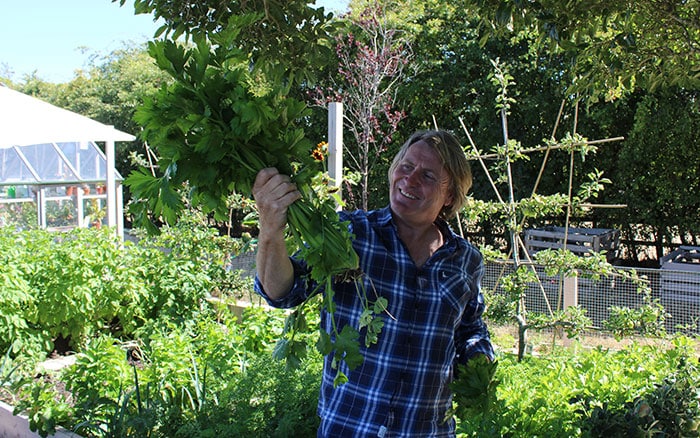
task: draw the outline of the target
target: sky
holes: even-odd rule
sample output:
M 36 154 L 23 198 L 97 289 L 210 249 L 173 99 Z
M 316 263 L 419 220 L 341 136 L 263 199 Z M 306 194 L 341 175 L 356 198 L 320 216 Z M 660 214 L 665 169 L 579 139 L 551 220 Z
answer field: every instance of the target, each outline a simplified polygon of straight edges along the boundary
M 68 82 L 73 78 L 76 70 L 88 68 L 90 57 L 104 55 L 128 45 L 139 44 L 150 40 L 161 23 L 154 22 L 151 15 L 134 15 L 133 0 L 127 0 L 122 7 L 110 0 L 33 0 L 26 2 L 2 0 L 0 19 L 0 75 L 20 83 L 25 76 L 34 73 L 42 80 L 57 83 Z M 327 10 L 344 12 L 349 0 L 316 0 L 316 6 L 324 6 Z

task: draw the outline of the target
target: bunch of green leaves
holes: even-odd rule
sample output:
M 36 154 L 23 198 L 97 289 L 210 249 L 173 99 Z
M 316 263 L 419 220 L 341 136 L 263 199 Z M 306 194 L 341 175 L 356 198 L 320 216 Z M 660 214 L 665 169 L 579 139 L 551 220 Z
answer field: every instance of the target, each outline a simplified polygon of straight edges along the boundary
M 144 104 L 135 117 L 144 128 L 142 138 L 158 149 L 160 174 L 155 176 L 145 169 L 132 173 L 126 182 L 138 200 L 131 209 L 138 223 L 155 230 L 151 218 L 159 218 L 173 224 L 184 207 L 182 192 L 186 182 L 189 190 L 185 197 L 191 205 L 213 212 L 220 220 L 228 217 L 227 198 L 235 191 L 249 196 L 257 173 L 265 167 L 274 167 L 293 178 L 304 198 L 289 208 L 289 222 L 296 244 L 311 267 L 314 278 L 318 280 L 357 266 L 357 257 L 352 248 L 346 226 L 338 221 L 333 200 L 318 197 L 311 185 L 311 180 L 321 169 L 311 155 L 313 142 L 305 136 L 302 121 L 309 113 L 305 104 L 289 95 L 289 87 L 280 68 L 268 65 L 252 65 L 248 55 L 235 47 L 235 41 L 246 22 L 211 37 L 214 41 L 200 39 L 195 46 L 188 48 L 167 40 L 151 43 L 148 50 L 161 68 L 172 76 L 174 82 Z
M 211 40 L 196 39 L 196 46 L 188 47 L 167 41 L 151 43 L 149 50 L 160 67 L 172 76 L 174 82 L 145 103 L 137 113 L 137 119 L 144 127 L 143 138 L 158 149 L 161 175 L 154 175 L 146 169 L 131 174 L 126 181 L 138 201 L 131 206 L 138 222 L 154 229 L 151 218 L 159 217 L 168 222 L 174 222 L 187 203 L 223 219 L 228 212 L 227 199 L 235 192 L 249 195 L 256 176 L 263 168 L 274 167 L 291 177 L 303 197 L 288 208 L 289 233 L 293 247 L 310 268 L 312 280 L 325 287 L 324 304 L 332 317 L 334 310 L 332 296 L 331 277 L 358 268 L 358 257 L 353 248 L 347 224 L 340 221 L 336 212 L 336 199 L 319 195 L 313 183 L 322 169 L 312 156 L 312 142 L 304 134 L 302 119 L 309 114 L 304 103 L 291 97 L 281 69 L 274 65 L 252 63 L 247 53 L 237 48 L 236 40 L 251 18 L 237 17 L 235 26 L 230 22 L 226 30 L 210 36 Z M 334 324 L 334 347 L 340 359 L 356 363 L 355 353 L 359 353 L 356 328 L 348 327 L 339 332 Z M 304 344 L 294 343 L 293 336 L 280 342 L 277 356 L 294 359 L 303 355 Z M 376 333 L 380 327 L 376 323 L 370 327 Z
M 336 281 L 347 281 L 355 284 L 358 299 L 362 301 L 363 310 L 359 318 L 358 328 L 347 324 L 339 329 L 333 316 L 335 310 L 333 280 L 330 276 L 316 288 L 324 293 L 313 294 L 286 318 L 282 334 L 273 351 L 273 356 L 279 360 L 285 359 L 289 368 L 297 368 L 307 356 L 309 334 L 318 331 L 318 338 L 315 344 L 317 351 L 323 355 L 332 357 L 331 367 L 337 371 L 333 382 L 336 387 L 347 382 L 348 378 L 339 365 L 343 362 L 351 371 L 362 364 L 364 360 L 361 350 L 361 339 L 367 348 L 378 342 L 378 338 L 384 325 L 383 317 L 388 314 L 387 310 L 388 302 L 385 297 L 378 297 L 374 300 L 370 300 L 362 282 L 357 279 L 362 275 L 359 271 L 346 272 L 344 276 L 336 278 Z M 330 314 L 331 332 L 327 332 L 319 323 L 318 310 L 323 305 Z M 308 319 L 307 314 L 315 315 Z
M 494 425 L 491 417 L 492 413 L 497 410 L 497 399 L 496 392 L 499 382 L 495 376 L 499 361 L 490 362 L 483 354 L 470 359 L 466 364 L 458 364 L 455 378 L 451 385 L 453 393 L 453 407 L 448 413 L 448 419 L 455 415 L 460 418 L 470 418 L 473 423 L 482 425 L 481 436 L 492 435 L 494 431 L 490 428 Z

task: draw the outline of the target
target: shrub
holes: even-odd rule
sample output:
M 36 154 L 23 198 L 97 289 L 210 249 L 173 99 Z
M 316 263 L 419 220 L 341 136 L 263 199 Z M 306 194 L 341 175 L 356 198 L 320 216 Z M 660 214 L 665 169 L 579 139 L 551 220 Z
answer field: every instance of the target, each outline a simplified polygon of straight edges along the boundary
M 290 369 L 283 362 L 272 360 L 269 354 L 259 354 L 245 371 L 221 394 L 219 403 L 199 412 L 196 417 L 188 421 L 183 421 L 182 416 L 172 415 L 159 431 L 159 437 L 202 437 L 239 436 L 264 438 L 273 437 L 315 437 L 319 422 L 316 411 L 320 387 L 321 361 L 319 356 L 305 360 L 300 368 Z
M 700 376 L 697 366 L 688 364 L 696 360 L 687 340 L 678 337 L 670 348 L 634 345 L 623 351 L 613 351 L 600 348 L 584 351 L 573 352 L 563 349 L 556 350 L 548 357 L 529 357 L 519 363 L 513 355 L 501 355 L 495 375 L 495 401 L 489 401 L 489 412 L 457 409 L 459 430 L 464 436 L 483 437 L 514 437 L 637 436 L 643 432 L 654 432 L 650 436 L 697 436 L 697 425 L 700 418 L 698 383 Z M 458 393 L 455 401 L 461 402 Z
M 234 289 L 244 286 L 237 274 L 225 268 L 230 257 L 242 244 L 238 241 L 217 235 L 216 231 L 184 220 L 177 227 L 165 227 L 159 236 L 143 238 L 138 245 L 122 241 L 109 229 L 76 229 L 63 233 L 40 230 L 18 231 L 7 227 L 0 229 L 0 286 L 3 292 L 0 297 L 0 350 L 5 351 L 12 345 L 14 354 L 48 352 L 54 348 L 54 341 L 64 339 L 69 349 L 78 350 L 91 338 L 100 334 L 129 338 L 147 322 L 161 318 L 181 322 L 191 319 L 191 315 L 206 306 L 205 299 L 215 288 L 217 294 L 243 293 Z

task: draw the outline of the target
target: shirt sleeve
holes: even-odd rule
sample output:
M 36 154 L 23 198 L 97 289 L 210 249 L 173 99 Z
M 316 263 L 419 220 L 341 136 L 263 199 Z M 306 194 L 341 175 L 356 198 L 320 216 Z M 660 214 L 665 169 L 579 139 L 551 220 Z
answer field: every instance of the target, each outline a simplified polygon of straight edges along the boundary
M 254 281 L 254 288 L 255 292 L 265 299 L 268 304 L 273 307 L 286 309 L 296 307 L 305 301 L 311 294 L 314 289 L 314 287 L 308 275 L 309 272 L 305 263 L 290 256 L 294 271 L 294 282 L 290 291 L 287 295 L 280 299 L 275 300 L 270 298 L 264 290 L 259 278 L 256 273 Z
M 482 262 L 472 278 L 471 287 L 477 291 L 468 303 L 465 309 L 462 320 L 456 334 L 457 360 L 458 363 L 465 363 L 471 358 L 480 354 L 487 356 L 492 362 L 496 356 L 490 338 L 487 326 L 483 320 L 482 316 L 485 310 L 485 304 L 480 285 L 484 270 Z

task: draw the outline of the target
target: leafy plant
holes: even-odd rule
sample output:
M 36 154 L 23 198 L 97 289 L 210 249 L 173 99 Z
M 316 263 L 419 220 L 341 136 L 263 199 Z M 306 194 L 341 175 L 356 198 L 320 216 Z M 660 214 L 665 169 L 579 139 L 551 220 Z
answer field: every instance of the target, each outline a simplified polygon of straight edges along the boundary
M 529 437 L 536 436 L 559 437 L 586 436 L 649 436 L 642 433 L 652 432 L 656 436 L 698 436 L 692 434 L 698 418 L 698 366 L 690 365 L 695 354 L 686 338 L 678 338 L 669 349 L 634 344 L 625 350 L 615 351 L 600 348 L 587 350 L 572 350 L 558 349 L 546 357 L 528 357 L 519 362 L 515 355 L 503 354 L 498 359 L 498 366 L 477 363 L 472 366 L 471 376 L 460 373 L 455 383 L 455 401 L 459 436 L 486 437 Z M 679 425 L 685 428 L 686 435 L 678 435 Z M 488 375 L 495 367 L 495 373 Z
M 282 328 L 283 313 L 258 310 L 245 313 L 242 322 L 232 317 L 217 321 L 210 312 L 202 312 L 183 326 L 165 321 L 145 325 L 140 331 L 142 336 L 140 340 L 123 343 L 109 337 L 102 337 L 89 343 L 84 352 L 79 353 L 75 365 L 66 369 L 61 375 L 73 397 L 75 406 L 71 418 L 75 430 L 87 437 L 176 436 L 207 436 L 215 430 L 224 436 L 238 436 L 239 432 L 247 436 L 285 436 L 305 423 L 304 430 L 316 426 L 315 408 L 320 380 L 320 359 L 315 355 L 312 362 L 304 362 L 304 369 L 286 369 L 282 363 L 269 360 L 273 342 L 269 326 Z M 49 430 L 55 423 L 36 424 Z M 270 411 L 278 420 L 271 420 Z
M 32 268 L 31 263 L 25 256 L 26 235 L 17 232 L 9 227 L 1 227 L 0 232 L 0 288 L 3 292 L 0 296 L 0 349 L 10 351 L 16 355 L 23 349 L 27 355 L 33 351 L 40 350 L 45 344 L 30 327 L 31 315 L 35 314 L 37 302 L 32 290 L 32 285 L 25 274 Z
M 693 437 L 700 436 L 700 390 L 698 386 L 699 368 L 692 360 L 692 353 L 688 349 L 687 341 L 683 337 L 674 341 L 675 348 L 669 352 L 668 374 L 641 394 L 623 404 L 597 403 L 588 400 L 583 404 L 585 411 L 583 430 L 593 437 L 614 436 L 654 436 Z
M 469 418 L 471 424 L 478 425 L 478 436 L 496 436 L 496 431 L 494 430 L 495 422 L 492 416 L 500 408 L 496 406 L 498 402 L 496 392 L 500 381 L 495 377 L 499 361 L 490 362 L 483 354 L 470 359 L 466 364 L 458 364 L 456 371 L 456 376 L 451 385 L 453 392 L 453 409 L 448 412 L 448 420 L 454 416 L 463 419 Z
M 237 192 L 249 195 L 257 173 L 264 168 L 273 166 L 291 177 L 303 197 L 288 208 L 289 233 L 293 247 L 309 266 L 311 279 L 317 283 L 326 309 L 333 319 L 334 308 L 332 282 L 333 276 L 356 271 L 359 261 L 353 248 L 347 224 L 340 221 L 336 212 L 336 199 L 318 194 L 313 185 L 321 169 L 315 159 L 310 140 L 305 136 L 302 121 L 309 113 L 304 103 L 289 96 L 289 79 L 277 64 L 250 64 L 249 54 L 237 47 L 238 38 L 253 21 L 254 16 L 233 17 L 226 29 L 204 38 L 195 38 L 196 46 L 188 48 L 167 40 L 150 44 L 150 52 L 160 67 L 172 76 L 174 82 L 148 101 L 137 112 L 137 120 L 144 126 L 143 137 L 158 148 L 160 175 L 155 176 L 147 169 L 132 173 L 126 182 L 140 201 L 131 205 L 138 222 L 157 232 L 152 220 L 155 216 L 173 224 L 184 207 L 183 197 L 194 206 L 221 218 L 227 213 L 230 194 Z M 322 336 L 321 346 L 324 352 L 335 351 L 335 357 L 353 368 L 363 361 L 359 351 L 359 328 L 348 326 L 339 332 L 333 323 L 332 333 Z M 309 307 L 302 306 L 294 315 L 287 326 L 295 329 L 285 331 L 276 351 L 276 357 L 285 358 L 294 366 L 305 353 L 305 343 L 296 342 L 292 332 L 303 331 L 303 311 Z M 373 339 L 382 326 L 369 324 Z M 173 284 L 183 276 L 172 276 Z M 339 370 L 339 382 L 344 378 Z
M 69 400 L 65 399 L 65 394 L 57 394 L 55 391 L 55 381 L 41 378 L 36 380 L 25 378 L 23 382 L 18 383 L 22 388 L 20 396 L 14 410 L 15 415 L 23 414 L 27 416 L 29 421 L 29 426 L 31 430 L 37 432 L 40 436 L 45 437 L 55 432 L 58 425 L 65 424 L 69 424 L 72 417 L 72 408 Z
M 261 437 L 286 437 L 290 436 L 307 437 L 315 436 L 319 421 L 316 412 L 318 393 L 320 389 L 320 357 L 314 356 L 312 360 L 306 359 L 297 369 L 290 369 L 278 361 L 271 361 L 263 355 L 259 355 L 241 375 L 220 395 L 219 404 L 210 407 L 195 418 L 183 421 L 171 420 L 178 428 L 162 429 L 170 431 L 163 436 L 185 437 L 238 436 Z

